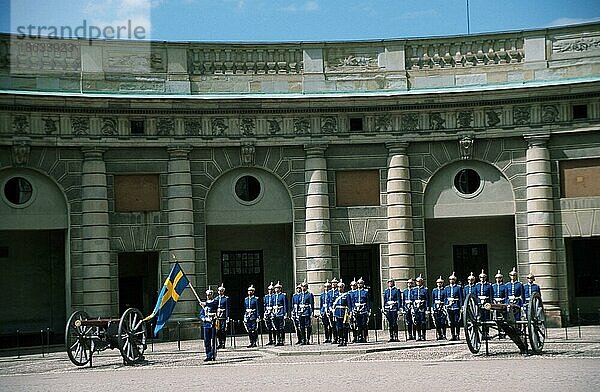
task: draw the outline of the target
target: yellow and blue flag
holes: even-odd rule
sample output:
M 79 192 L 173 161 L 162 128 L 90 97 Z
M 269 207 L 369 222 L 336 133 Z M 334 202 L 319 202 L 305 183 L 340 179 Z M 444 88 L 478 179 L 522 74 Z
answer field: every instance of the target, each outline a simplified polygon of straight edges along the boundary
M 174 308 L 182 293 L 189 283 L 189 281 L 178 263 L 175 262 L 160 292 L 155 308 L 151 314 L 143 320 L 147 321 L 156 316 L 156 325 L 154 331 L 155 337 L 168 320 L 173 311 Z

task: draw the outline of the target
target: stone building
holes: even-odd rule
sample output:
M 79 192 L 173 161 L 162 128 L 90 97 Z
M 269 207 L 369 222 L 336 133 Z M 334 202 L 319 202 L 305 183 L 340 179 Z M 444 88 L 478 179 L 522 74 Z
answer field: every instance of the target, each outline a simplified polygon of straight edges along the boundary
M 594 314 L 600 303 L 600 282 L 595 270 L 600 250 L 600 24 L 494 34 L 402 40 L 252 44 L 229 44 L 22 39 L 5 35 L 0 38 L 0 256 L 5 291 L 12 294 L 0 313 L 0 335 L 49 326 L 58 336 L 73 309 L 84 309 L 92 316 L 117 316 L 126 306 L 136 306 L 149 313 L 175 254 L 198 293 L 223 282 L 237 305 L 251 282 L 261 294 L 268 283 L 279 279 L 290 293 L 295 282 L 306 280 L 318 294 L 325 279 L 363 277 L 373 289 L 375 305 L 380 306 L 379 294 L 390 276 L 402 287 L 407 278 L 422 274 L 431 288 L 436 278 L 455 271 L 463 282 L 469 272 L 518 269 L 521 279 L 531 270 L 541 286 L 548 314 L 553 324 L 568 323 L 577 308 Z M 185 293 L 175 311 L 175 318 L 193 318 L 199 309 L 191 293 Z

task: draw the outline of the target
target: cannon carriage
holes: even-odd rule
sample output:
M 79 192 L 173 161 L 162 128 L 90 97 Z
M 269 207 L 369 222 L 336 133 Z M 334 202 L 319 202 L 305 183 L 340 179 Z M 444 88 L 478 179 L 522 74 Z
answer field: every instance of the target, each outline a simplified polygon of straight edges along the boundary
M 65 340 L 66 350 L 70 360 L 77 366 L 92 365 L 92 354 L 109 349 L 118 348 L 126 365 L 133 365 L 144 360 L 144 352 L 146 348 L 146 324 L 140 310 L 133 308 L 128 308 L 119 319 L 90 319 L 85 311 L 75 311 L 70 317 L 67 323 L 65 333 Z
M 466 297 L 462 311 L 462 316 L 467 344 L 470 351 L 474 354 L 479 353 L 483 340 L 488 354 L 488 341 L 493 338 L 503 333 L 515 343 L 522 353 L 532 352 L 539 355 L 542 351 L 546 336 L 545 316 L 542 299 L 539 293 L 533 293 L 528 303 L 521 308 L 511 304 L 494 304 L 490 303 L 480 304 L 478 297 L 471 293 Z M 514 311 L 521 312 L 521 319 L 517 320 Z

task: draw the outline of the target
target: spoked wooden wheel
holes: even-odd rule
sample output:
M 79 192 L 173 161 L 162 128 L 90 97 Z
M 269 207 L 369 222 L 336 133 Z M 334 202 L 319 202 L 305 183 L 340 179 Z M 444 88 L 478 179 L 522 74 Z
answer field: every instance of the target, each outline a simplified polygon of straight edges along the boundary
M 87 313 L 80 311 L 75 311 L 70 317 L 67 323 L 65 331 L 65 342 L 66 350 L 70 360 L 77 366 L 85 366 L 91 359 L 92 352 L 94 347 L 92 335 L 93 327 L 89 326 L 82 326 L 82 321 L 88 319 Z
M 470 351 L 474 354 L 476 354 L 480 351 L 482 339 L 482 335 L 481 312 L 475 296 L 473 294 L 469 294 L 465 300 L 463 308 L 463 321 L 467 344 Z
M 126 364 L 131 365 L 143 360 L 144 359 L 143 354 L 146 348 L 146 329 L 141 312 L 137 309 L 133 308 L 128 308 L 123 314 L 119 321 L 118 336 L 118 347 Z
M 532 350 L 535 354 L 540 354 L 543 348 L 546 336 L 545 316 L 542 299 L 539 293 L 534 292 L 529 301 L 527 315 L 527 326 L 529 342 Z

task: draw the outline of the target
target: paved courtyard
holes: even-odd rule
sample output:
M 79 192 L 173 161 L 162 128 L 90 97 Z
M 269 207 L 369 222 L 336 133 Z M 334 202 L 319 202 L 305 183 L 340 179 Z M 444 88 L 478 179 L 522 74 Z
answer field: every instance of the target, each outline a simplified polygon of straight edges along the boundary
M 490 342 L 490 355 L 472 355 L 464 342 L 407 342 L 393 343 L 379 342 L 351 345 L 345 348 L 329 345 L 293 346 L 253 349 L 240 348 L 244 343 L 243 339 L 236 339 L 237 349 L 220 350 L 217 362 L 208 364 L 202 363 L 201 341 L 184 341 L 179 351 L 176 342 L 155 344 L 153 350 L 149 346 L 146 356 L 146 362 L 135 367 L 123 366 L 118 351 L 105 351 L 94 356 L 93 367 L 75 368 L 62 350 L 43 356 L 39 353 L 18 357 L 5 354 L 0 360 L 0 391 L 62 391 L 89 390 L 109 391 L 150 390 L 189 390 L 234 391 L 309 390 L 339 388 L 346 391 L 405 390 L 416 388 L 427 390 L 452 388 L 458 390 L 484 389 L 488 391 L 522 388 L 537 391 L 548 391 L 562 388 L 571 391 L 597 391 L 600 384 L 600 327 L 583 327 L 581 339 L 572 327 L 566 340 L 564 329 L 550 329 L 543 356 L 520 356 L 517 347 L 507 340 Z

